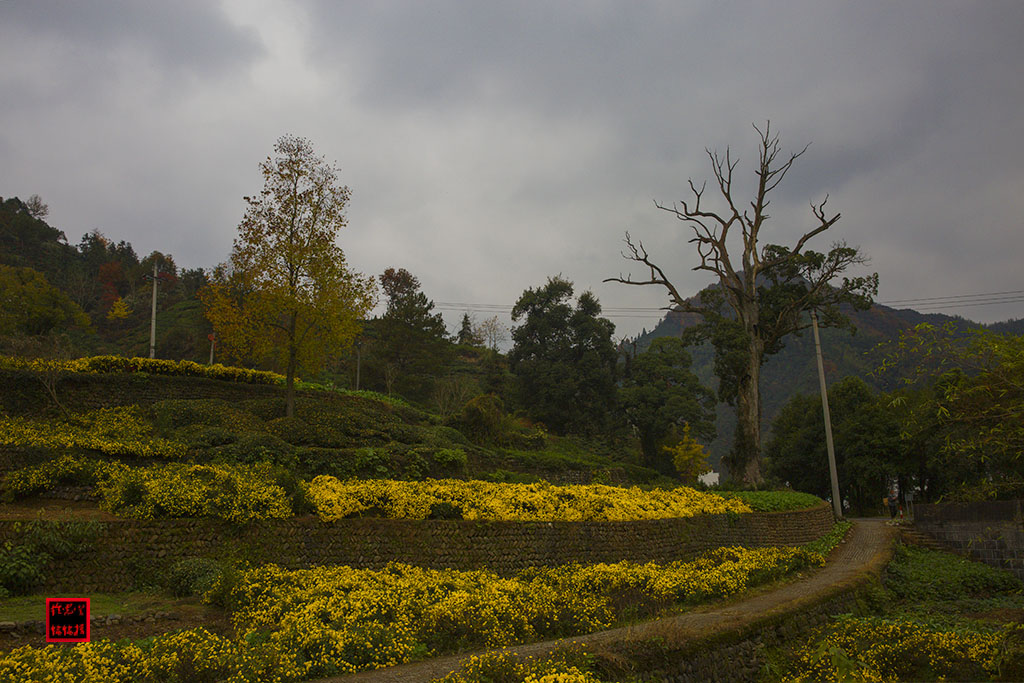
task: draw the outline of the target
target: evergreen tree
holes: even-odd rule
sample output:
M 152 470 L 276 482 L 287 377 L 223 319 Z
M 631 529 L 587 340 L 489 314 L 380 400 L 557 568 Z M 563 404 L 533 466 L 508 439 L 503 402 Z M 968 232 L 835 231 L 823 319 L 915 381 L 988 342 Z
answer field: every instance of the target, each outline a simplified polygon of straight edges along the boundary
M 574 290 L 572 283 L 560 277 L 552 277 L 542 288 L 525 290 L 512 311 L 512 321 L 523 321 L 512 332 L 514 346 L 509 355 L 510 369 L 516 378 L 518 402 L 532 418 L 539 420 L 556 432 L 594 433 L 609 428 L 615 406 L 615 368 L 617 355 L 612 338 L 614 324 L 599 316 L 601 309 L 598 300 L 588 291 L 580 295 L 574 307 L 569 304 Z
M 628 420 L 638 430 L 645 465 L 670 476 L 675 473 L 671 455 L 664 451 L 665 438 L 674 427 L 684 423 L 695 428 L 696 435 L 707 441 L 715 437 L 714 414 L 715 399 L 712 392 L 701 384 L 697 377 L 690 371 L 691 359 L 680 339 L 673 337 L 662 337 L 654 340 L 648 350 L 634 358 L 619 394 L 619 399 Z
M 419 394 L 425 389 L 422 377 L 434 371 L 444 355 L 448 338 L 442 314 L 433 312 L 434 304 L 420 289 L 420 281 L 404 268 L 388 268 L 379 278 L 388 301 L 386 310 L 377 327 L 379 337 L 377 354 L 384 363 L 385 380 L 389 386 L 396 381 L 407 391 Z
M 474 346 L 479 346 L 483 344 L 483 338 L 477 331 L 475 326 L 468 312 L 466 312 L 462 319 L 460 329 L 456 338 L 456 342 L 461 345 Z

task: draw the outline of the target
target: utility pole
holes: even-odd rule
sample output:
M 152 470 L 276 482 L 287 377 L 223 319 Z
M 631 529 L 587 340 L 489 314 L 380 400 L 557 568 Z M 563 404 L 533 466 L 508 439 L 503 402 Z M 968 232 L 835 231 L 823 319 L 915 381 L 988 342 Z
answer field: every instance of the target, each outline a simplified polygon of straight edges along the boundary
M 822 402 L 830 474 L 834 514 L 837 519 L 843 519 L 842 502 L 840 496 L 831 425 L 824 370 L 817 322 L 816 311 L 812 309 L 811 314 Z
M 355 386 L 355 390 L 358 391 L 360 386 L 360 376 L 361 354 L 362 339 L 357 339 L 354 344 L 356 349 L 357 357 L 356 379 Z
M 154 257 L 152 281 L 153 279 L 152 302 L 150 341 L 149 359 L 155 359 L 155 342 L 156 320 L 157 291 L 158 275 L 158 269 L 157 261 Z
M 167 274 L 158 274 L 158 259 L 154 257 L 153 266 L 153 275 L 145 275 L 145 279 L 151 279 L 153 283 L 151 317 L 150 344 L 149 359 L 155 359 L 155 353 L 156 312 L 157 306 L 157 292 L 158 280 L 161 278 L 168 278 Z

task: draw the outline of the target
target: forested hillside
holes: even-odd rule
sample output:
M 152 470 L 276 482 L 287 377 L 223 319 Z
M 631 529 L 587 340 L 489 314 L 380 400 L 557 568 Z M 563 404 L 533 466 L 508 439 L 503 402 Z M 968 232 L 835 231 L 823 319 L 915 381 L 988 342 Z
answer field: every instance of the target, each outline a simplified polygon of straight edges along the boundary
M 847 376 L 857 376 L 876 389 L 886 391 L 895 388 L 894 381 L 877 378 L 870 373 L 881 365 L 882 353 L 877 348 L 879 344 L 897 339 L 900 334 L 921 323 L 928 323 L 938 327 L 951 322 L 964 329 L 983 328 L 1002 334 L 1024 334 L 1024 320 L 1011 320 L 984 326 L 960 317 L 934 313 L 921 313 L 912 309 L 897 309 L 875 303 L 869 311 L 844 310 L 856 327 L 855 335 L 841 329 L 821 329 L 820 334 L 826 378 L 830 385 Z M 795 394 L 817 394 L 819 390 L 813 335 L 808 330 L 801 336 L 790 335 L 781 351 L 768 359 L 762 370 L 761 385 L 763 400 L 762 423 L 766 433 L 782 406 Z M 636 338 L 636 353 L 644 351 L 656 338 L 669 336 L 676 337 L 697 323 L 699 316 L 683 313 L 669 313 L 654 329 Z M 710 443 L 711 461 L 715 466 L 732 445 L 735 419 L 731 408 L 724 404 L 717 404 L 717 437 Z M 693 372 L 709 387 L 718 386 L 713 370 L 713 351 L 710 344 L 706 343 L 690 349 L 693 359 Z

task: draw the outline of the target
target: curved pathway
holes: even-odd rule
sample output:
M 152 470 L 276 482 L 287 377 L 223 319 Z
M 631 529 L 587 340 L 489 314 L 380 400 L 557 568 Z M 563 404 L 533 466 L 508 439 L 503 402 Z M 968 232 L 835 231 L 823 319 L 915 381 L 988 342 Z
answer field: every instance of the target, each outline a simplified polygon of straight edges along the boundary
M 814 603 L 826 594 L 839 592 L 855 585 L 868 575 L 879 574 L 890 559 L 897 530 L 880 519 L 856 519 L 845 541 L 831 554 L 825 567 L 771 590 L 749 593 L 732 601 L 702 607 L 677 615 L 638 624 L 571 638 L 540 642 L 506 648 L 506 650 L 525 655 L 540 656 L 561 645 L 572 643 L 606 646 L 619 642 L 643 640 L 659 637 L 676 642 L 742 627 L 770 615 L 795 611 Z M 343 676 L 322 679 L 317 683 L 421 683 L 443 676 L 457 669 L 460 661 L 478 652 L 441 657 L 419 662 Z

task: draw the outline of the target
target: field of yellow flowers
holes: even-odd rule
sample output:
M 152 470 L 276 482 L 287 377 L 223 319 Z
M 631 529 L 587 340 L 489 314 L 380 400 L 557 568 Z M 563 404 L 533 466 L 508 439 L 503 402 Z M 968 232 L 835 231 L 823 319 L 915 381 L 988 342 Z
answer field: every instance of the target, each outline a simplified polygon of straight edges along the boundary
M 422 520 L 436 515 L 440 505 L 447 515 L 468 519 L 534 521 L 637 520 L 752 511 L 743 500 L 700 492 L 688 487 L 646 490 L 598 485 L 557 486 L 542 482 L 531 484 L 502 484 L 480 481 L 448 480 L 405 481 L 387 480 L 339 480 L 325 474 L 303 483 L 290 496 L 279 480 L 285 474 L 265 463 L 252 465 L 169 463 L 133 468 L 120 461 L 65 455 L 49 462 L 8 473 L 2 486 L 7 499 L 30 495 L 67 483 L 94 485 L 102 508 L 126 518 L 149 519 L 163 517 L 215 516 L 236 522 L 292 516 L 296 506 L 310 505 L 324 522 L 363 515 Z
M 587 566 L 574 565 L 525 571 L 508 578 L 486 571 L 429 570 L 396 563 L 378 571 L 329 566 L 291 571 L 272 565 L 253 568 L 213 588 L 209 597 L 220 596 L 231 613 L 237 637 L 230 639 L 197 628 L 137 643 L 94 642 L 70 647 L 20 648 L 0 657 L 0 680 L 52 681 L 291 680 L 376 668 L 466 648 L 503 646 L 546 637 L 582 634 L 606 628 L 622 618 L 627 605 L 632 617 L 654 614 L 664 609 L 733 595 L 751 586 L 824 561 L 820 553 L 804 548 L 718 549 L 694 561 L 662 565 L 623 563 Z M 574 681 L 593 681 L 582 672 L 560 671 Z M 544 671 L 536 671 L 536 680 L 548 680 Z
M 648 490 L 597 485 L 557 486 L 542 482 L 531 484 L 500 484 L 482 481 L 441 480 L 413 481 L 363 480 L 340 481 L 333 477 L 322 475 L 313 479 L 309 486 L 309 496 L 322 520 L 331 521 L 355 515 L 367 510 L 378 510 L 387 518 L 426 519 L 439 504 L 459 511 L 462 518 L 471 519 L 533 521 L 635 520 L 693 516 L 703 514 L 739 513 L 752 511 L 742 500 L 729 500 L 714 494 L 702 493 L 688 487 Z

